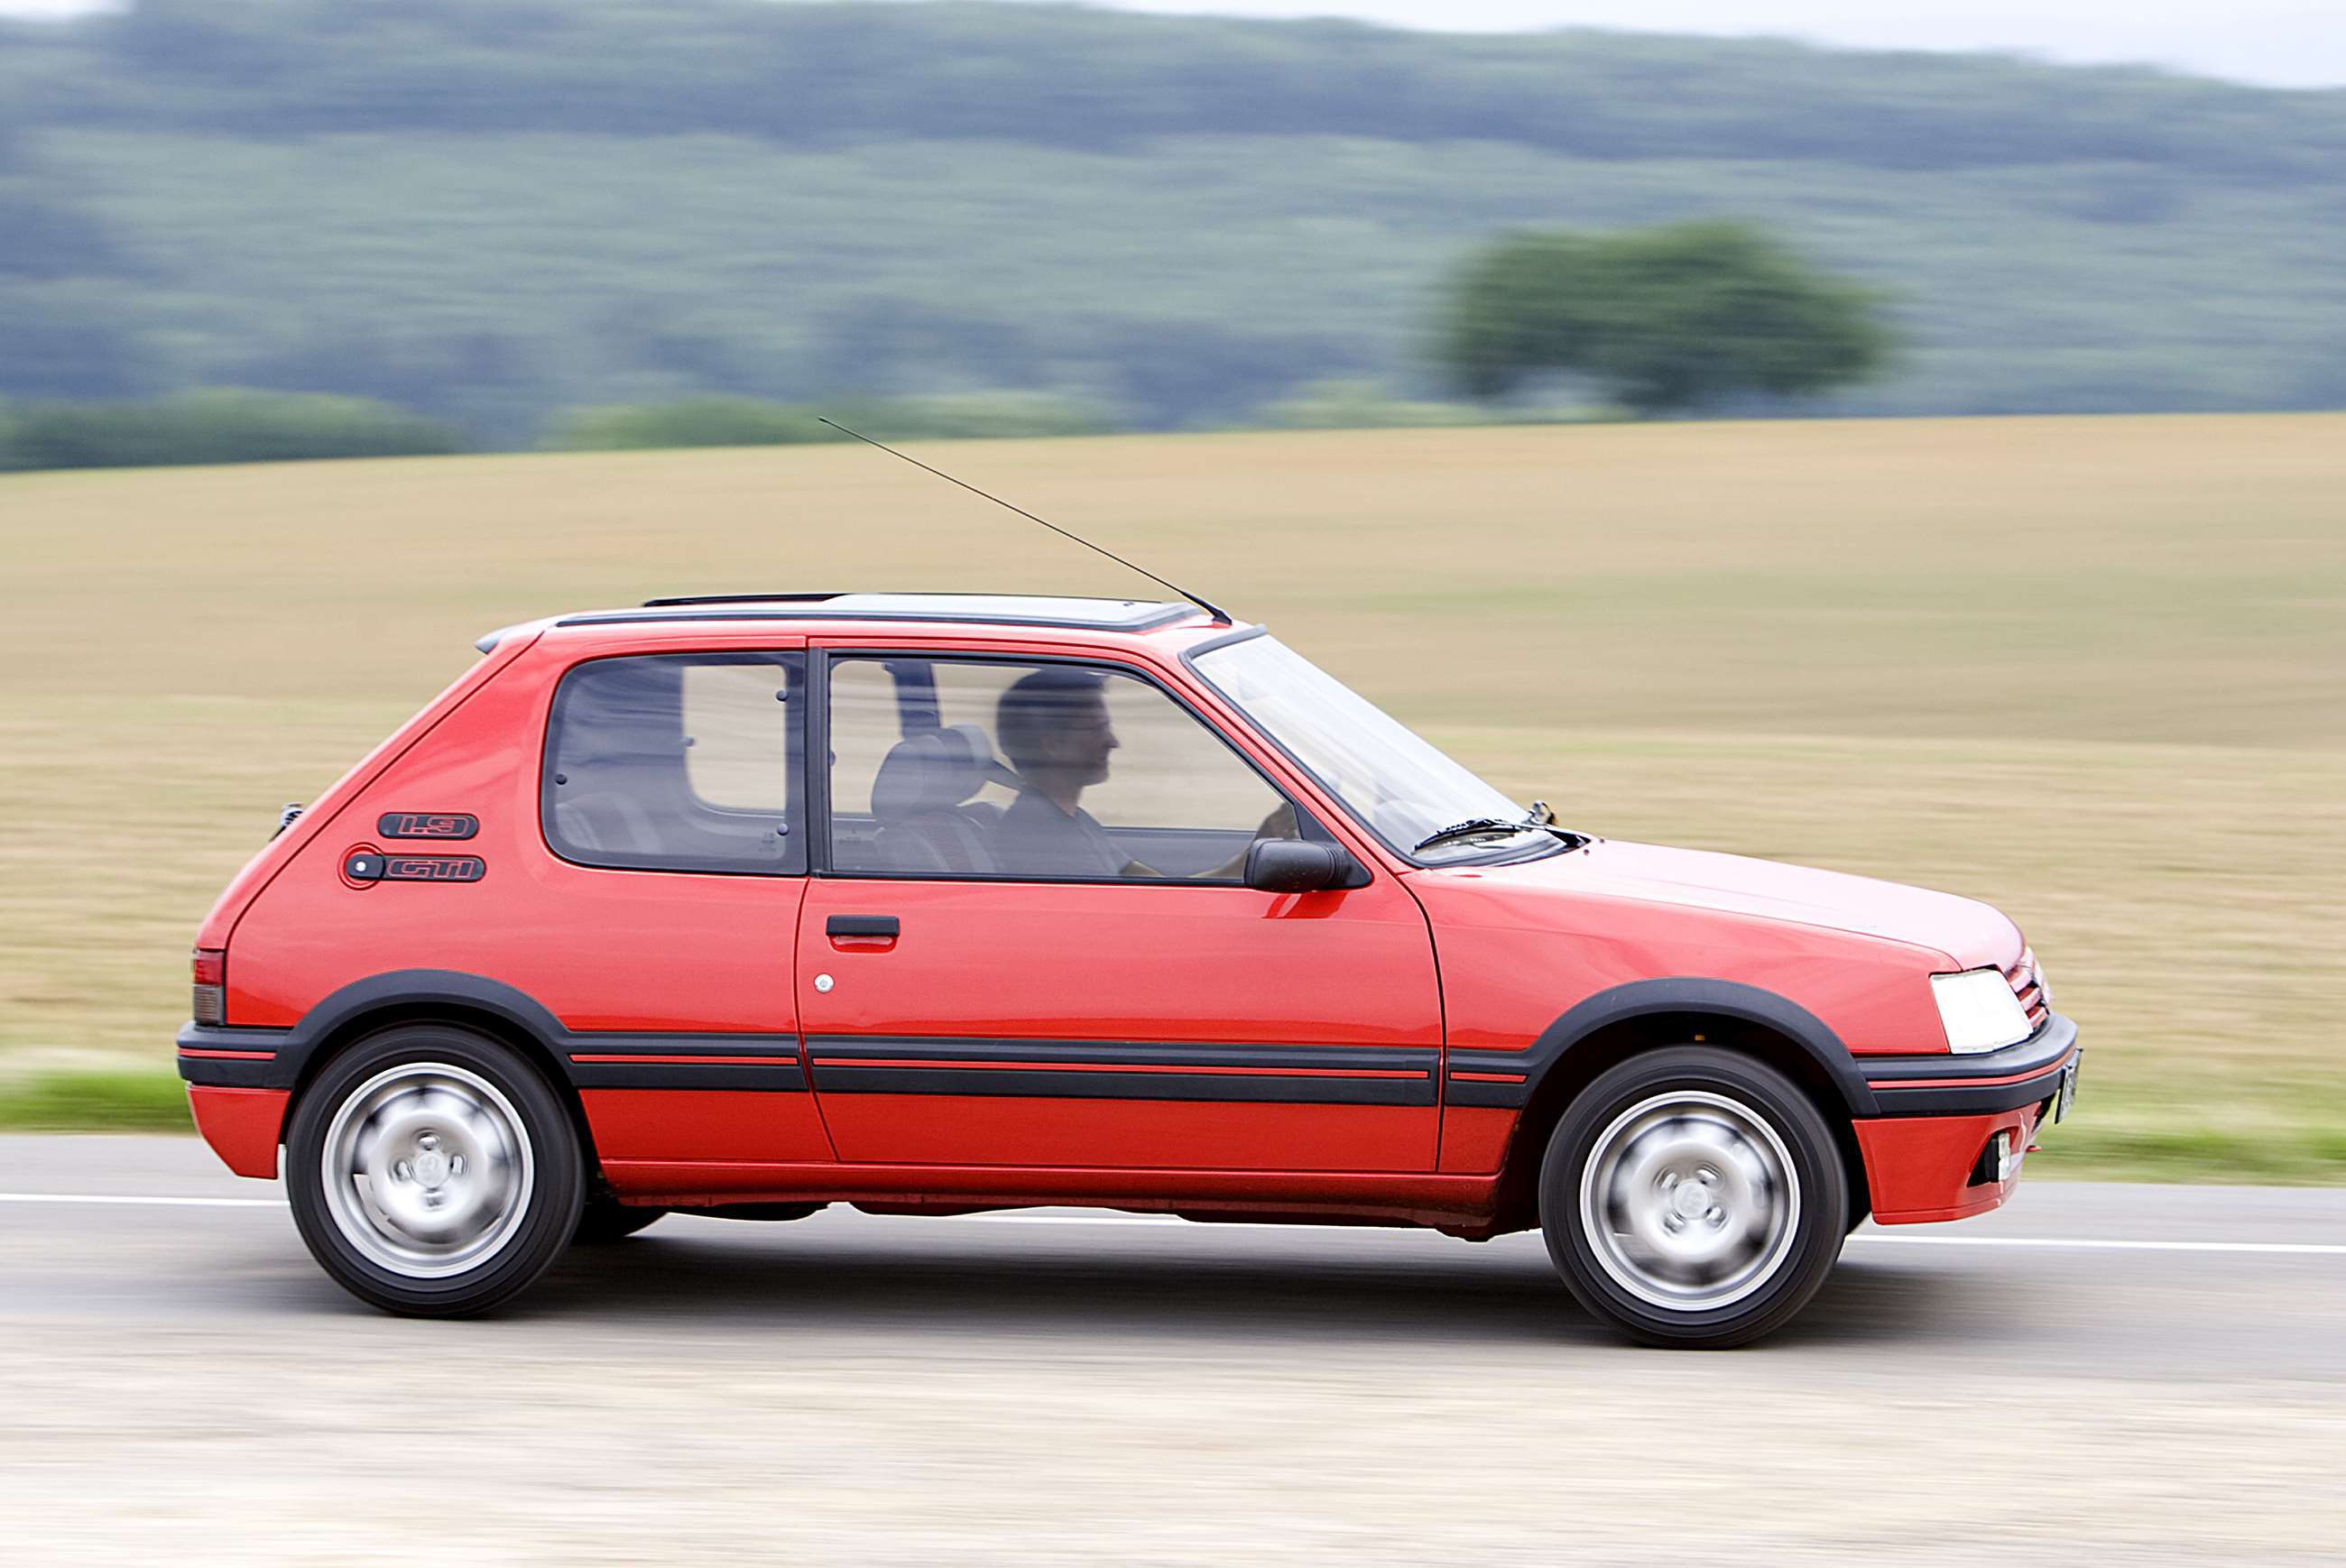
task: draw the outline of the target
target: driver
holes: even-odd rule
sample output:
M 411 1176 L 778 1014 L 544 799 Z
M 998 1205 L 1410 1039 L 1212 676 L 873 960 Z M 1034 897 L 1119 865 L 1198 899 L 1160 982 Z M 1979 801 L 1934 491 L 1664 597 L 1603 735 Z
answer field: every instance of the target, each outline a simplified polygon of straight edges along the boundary
M 1120 747 L 1108 716 L 1105 677 L 1078 669 L 1044 667 L 1022 677 L 1006 688 L 998 701 L 995 729 L 999 745 L 1018 776 L 1019 789 L 994 831 L 993 848 L 1004 874 L 1080 877 L 1156 877 L 1165 874 L 1127 855 L 1079 802 L 1085 789 L 1108 779 L 1110 754 Z M 1283 803 L 1267 817 L 1258 835 L 1295 831 L 1291 809 Z M 1245 851 L 1198 875 L 1209 880 L 1233 880 L 1243 874 Z
M 996 709 L 996 737 L 1022 786 L 994 830 L 994 849 L 1004 871 L 1015 875 L 1111 876 L 1159 874 L 1120 852 L 1100 824 L 1078 804 L 1085 789 L 1109 777 L 1108 755 L 1119 747 L 1107 713 L 1104 677 L 1071 668 L 1045 667 L 1031 672 L 1005 689 Z

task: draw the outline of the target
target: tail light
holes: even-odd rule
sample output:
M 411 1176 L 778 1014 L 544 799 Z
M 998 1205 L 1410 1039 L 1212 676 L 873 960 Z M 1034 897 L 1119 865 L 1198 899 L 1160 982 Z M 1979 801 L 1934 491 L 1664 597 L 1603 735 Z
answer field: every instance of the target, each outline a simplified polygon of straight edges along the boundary
M 219 1025 L 225 1023 L 225 951 L 198 949 L 192 954 L 192 1018 L 198 1024 Z

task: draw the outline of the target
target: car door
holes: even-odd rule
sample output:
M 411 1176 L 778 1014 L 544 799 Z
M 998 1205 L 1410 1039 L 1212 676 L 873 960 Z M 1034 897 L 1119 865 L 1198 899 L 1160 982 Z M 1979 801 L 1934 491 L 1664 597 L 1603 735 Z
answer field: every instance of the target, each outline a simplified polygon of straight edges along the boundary
M 831 760 L 821 842 L 800 921 L 800 1001 L 819 1106 L 842 1160 L 1066 1167 L 1413 1171 L 1433 1168 L 1438 1129 L 1439 999 L 1428 928 L 1413 897 L 1382 871 L 1348 889 L 1286 895 L 1246 888 L 1239 865 L 1258 833 L 1329 838 L 1259 767 L 1150 673 L 1112 663 L 837 647 L 817 656 L 819 711 Z

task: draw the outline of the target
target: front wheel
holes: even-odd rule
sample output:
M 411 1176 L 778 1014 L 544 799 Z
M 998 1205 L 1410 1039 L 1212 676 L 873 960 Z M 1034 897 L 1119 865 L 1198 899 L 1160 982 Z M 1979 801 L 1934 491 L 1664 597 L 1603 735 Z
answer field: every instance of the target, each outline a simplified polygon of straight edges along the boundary
M 1783 1325 L 1808 1302 L 1831 1271 L 1848 1229 L 1849 1196 L 1838 1145 L 1821 1114 L 1796 1084 L 1763 1063 L 1720 1049 L 1686 1044 L 1644 1054 L 1605 1072 L 1570 1104 L 1550 1139 L 1540 1176 L 1541 1218 L 1551 1256 L 1575 1296 L 1595 1315 L 1648 1344 L 1721 1349 L 1750 1341 Z
M 487 1311 L 529 1286 L 549 1268 L 578 1228 L 586 1183 L 578 1138 L 561 1103 L 530 1064 L 510 1047 L 464 1029 L 424 1023 L 393 1028 L 366 1039 L 330 1063 L 301 1095 L 288 1128 L 285 1172 L 293 1215 L 305 1244 L 326 1272 L 352 1294 L 388 1312 L 455 1318 Z

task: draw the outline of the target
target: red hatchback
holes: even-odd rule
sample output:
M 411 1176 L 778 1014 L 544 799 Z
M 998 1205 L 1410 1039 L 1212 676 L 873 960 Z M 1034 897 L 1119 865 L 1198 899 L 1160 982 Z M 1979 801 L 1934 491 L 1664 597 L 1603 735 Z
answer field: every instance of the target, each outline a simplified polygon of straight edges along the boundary
M 1854 1225 L 1956 1219 L 2002 1204 L 2041 1125 L 2066 1112 L 2079 1050 L 2013 922 L 1974 901 L 1821 871 L 1592 838 L 1516 805 L 1272 637 L 1178 603 L 850 593 L 675 600 L 533 623 L 484 638 L 480 663 L 291 822 L 232 882 L 202 925 L 179 1060 L 202 1134 L 237 1173 L 285 1178 L 301 1232 L 324 1268 L 363 1299 L 402 1313 L 475 1313 L 524 1289 L 571 1241 L 624 1237 L 670 1209 L 789 1220 L 836 1201 L 898 1214 L 1068 1203 L 1216 1218 L 1419 1225 L 1474 1240 L 1538 1226 L 1572 1291 L 1594 1312 L 1647 1340 L 1733 1344 L 1780 1326 L 1817 1290 Z

